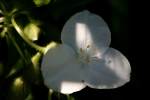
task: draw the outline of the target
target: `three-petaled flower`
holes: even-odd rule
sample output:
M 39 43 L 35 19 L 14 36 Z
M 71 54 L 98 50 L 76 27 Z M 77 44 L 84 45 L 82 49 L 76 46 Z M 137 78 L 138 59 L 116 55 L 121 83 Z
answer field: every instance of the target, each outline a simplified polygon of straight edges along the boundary
M 104 20 L 100 17 L 87 11 L 83 11 L 76 14 L 70 18 L 64 26 L 64 27 L 61 34 L 62 44 L 54 48 L 49 50 L 43 58 L 42 63 L 41 69 L 43 77 L 44 77 L 44 82 L 46 86 L 56 91 L 63 93 L 69 94 L 80 90 L 87 86 L 92 87 L 90 88 L 105 89 L 116 88 L 121 86 L 128 82 L 130 79 L 130 74 L 131 70 L 130 65 L 128 61 L 124 55 L 115 49 L 109 47 L 111 40 L 111 36 L 110 31 L 107 25 Z

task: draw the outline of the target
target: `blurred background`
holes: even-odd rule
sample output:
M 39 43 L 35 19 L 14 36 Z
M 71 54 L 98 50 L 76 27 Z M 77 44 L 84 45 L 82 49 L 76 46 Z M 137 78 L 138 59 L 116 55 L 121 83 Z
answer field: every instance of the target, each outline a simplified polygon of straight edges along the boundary
M 126 100 L 141 93 L 137 91 L 142 91 L 142 84 L 140 78 L 136 77 L 141 75 L 136 75 L 139 71 L 136 64 L 135 57 L 131 51 L 132 44 L 131 41 L 131 35 L 132 35 L 129 31 L 130 27 L 129 22 L 129 5 L 128 0 L 0 0 L 0 30 L 1 34 L 0 41 L 0 100 L 102 100 L 107 99 L 111 100 L 115 99 L 120 100 Z M 17 14 L 16 20 L 18 24 L 22 29 L 25 33 L 29 33 L 32 29 L 32 34 L 30 35 L 26 34 L 27 38 L 39 45 L 44 46 L 50 42 L 53 41 L 61 43 L 61 31 L 66 21 L 74 14 L 84 10 L 88 10 L 93 13 L 100 15 L 107 23 L 111 31 L 112 37 L 112 41 L 110 46 L 117 49 L 123 53 L 127 57 L 130 62 L 132 70 L 131 77 L 131 81 L 125 85 L 119 88 L 111 90 L 102 90 L 92 89 L 87 87 L 81 91 L 71 94 L 70 96 L 61 94 L 56 92 L 52 93 L 49 92 L 48 88 L 44 86 L 42 77 L 40 71 L 40 64 L 42 56 L 36 52 L 36 50 L 32 48 L 27 44 L 24 41 L 18 34 L 15 29 L 11 25 L 11 18 L 14 13 Z M 2 21 L 4 17 L 5 21 Z

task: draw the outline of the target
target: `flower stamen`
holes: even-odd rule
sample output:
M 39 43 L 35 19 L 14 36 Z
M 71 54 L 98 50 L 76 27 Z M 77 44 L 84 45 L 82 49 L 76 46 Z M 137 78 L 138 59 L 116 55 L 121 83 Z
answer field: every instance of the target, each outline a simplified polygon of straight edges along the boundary
M 90 48 L 90 45 L 87 45 L 87 48 Z

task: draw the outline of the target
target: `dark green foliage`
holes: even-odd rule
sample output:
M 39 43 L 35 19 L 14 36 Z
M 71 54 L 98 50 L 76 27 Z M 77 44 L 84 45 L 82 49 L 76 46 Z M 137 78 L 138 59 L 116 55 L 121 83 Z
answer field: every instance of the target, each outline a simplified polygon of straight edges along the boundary
M 40 70 L 40 66 L 42 55 L 39 58 L 37 62 L 37 69 L 35 72 L 34 65 L 31 59 L 37 52 L 37 51 L 29 46 L 20 36 L 15 29 L 11 25 L 11 19 L 12 15 L 16 14 L 16 21 L 19 26 L 23 29 L 26 25 L 33 21 L 37 21 L 39 23 L 38 26 L 40 29 L 40 35 L 38 40 L 33 42 L 39 45 L 44 46 L 51 41 L 61 42 L 61 31 L 63 26 L 68 19 L 70 17 L 77 12 L 81 11 L 86 9 L 94 13 L 98 14 L 104 18 L 108 24 L 112 32 L 112 44 L 114 48 L 119 47 L 122 51 L 128 55 L 128 27 L 127 29 L 128 24 L 127 20 L 128 16 L 128 5 L 126 0 L 0 0 L 0 10 L 2 10 L 4 14 L 1 14 L 0 17 L 4 17 L 8 19 L 8 23 L 11 26 L 5 25 L 8 29 L 4 38 L 0 38 L 0 74 L 0 90 L 0 100 L 46 100 L 50 99 L 49 95 L 48 90 L 44 85 Z M 125 96 L 124 92 L 118 93 L 117 90 L 109 92 L 109 90 L 97 90 L 86 88 L 79 92 L 72 94 L 71 97 L 61 94 L 54 92 L 51 96 L 51 100 L 86 100 L 87 96 L 89 100 L 103 100 L 107 97 L 110 100 L 113 100 L 108 97 L 112 97 L 114 92 L 116 98 L 121 100 L 121 96 Z M 12 84 L 18 77 L 22 78 L 24 82 L 20 88 L 15 92 L 14 92 Z M 126 90 L 126 87 L 122 87 L 119 91 Z M 2 32 L 3 28 L 0 28 L 0 33 Z M 90 99 L 91 96 L 92 98 L 99 97 L 96 99 Z M 1 26 L 5 23 L 0 23 Z M 125 38 L 118 38 L 123 37 Z M 15 69 L 15 71 L 12 70 Z

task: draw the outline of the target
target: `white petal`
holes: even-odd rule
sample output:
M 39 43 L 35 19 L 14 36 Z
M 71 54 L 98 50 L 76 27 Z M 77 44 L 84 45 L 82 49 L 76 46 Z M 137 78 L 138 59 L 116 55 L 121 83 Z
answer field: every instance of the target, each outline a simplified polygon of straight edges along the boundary
M 83 11 L 76 14 L 71 17 L 64 26 L 62 32 L 61 38 L 63 43 L 67 44 L 73 48 L 78 50 L 79 52 L 81 47 L 83 49 L 89 48 L 91 55 L 92 55 L 98 51 L 100 53 L 104 52 L 107 46 L 108 47 L 110 43 L 111 39 L 111 35 L 108 27 L 104 20 L 99 16 L 95 14 L 91 13 L 87 11 Z
M 75 54 L 73 50 L 69 47 L 66 45 L 61 45 L 53 49 L 48 51 L 44 57 L 42 62 L 42 66 L 41 68 L 42 74 L 44 78 L 44 81 L 45 85 L 54 90 L 59 92 L 69 94 L 80 90 L 84 88 L 86 86 L 82 83 L 81 72 L 83 70 L 80 70 L 81 66 L 76 60 L 75 58 Z
M 130 81 L 130 76 L 131 68 L 129 63 L 126 57 L 118 51 L 114 49 L 111 48 L 107 50 L 103 56 L 103 59 L 93 58 L 93 61 L 88 64 L 88 68 L 85 72 L 85 81 L 88 86 L 94 88 L 103 89 L 116 88 L 121 86 Z

